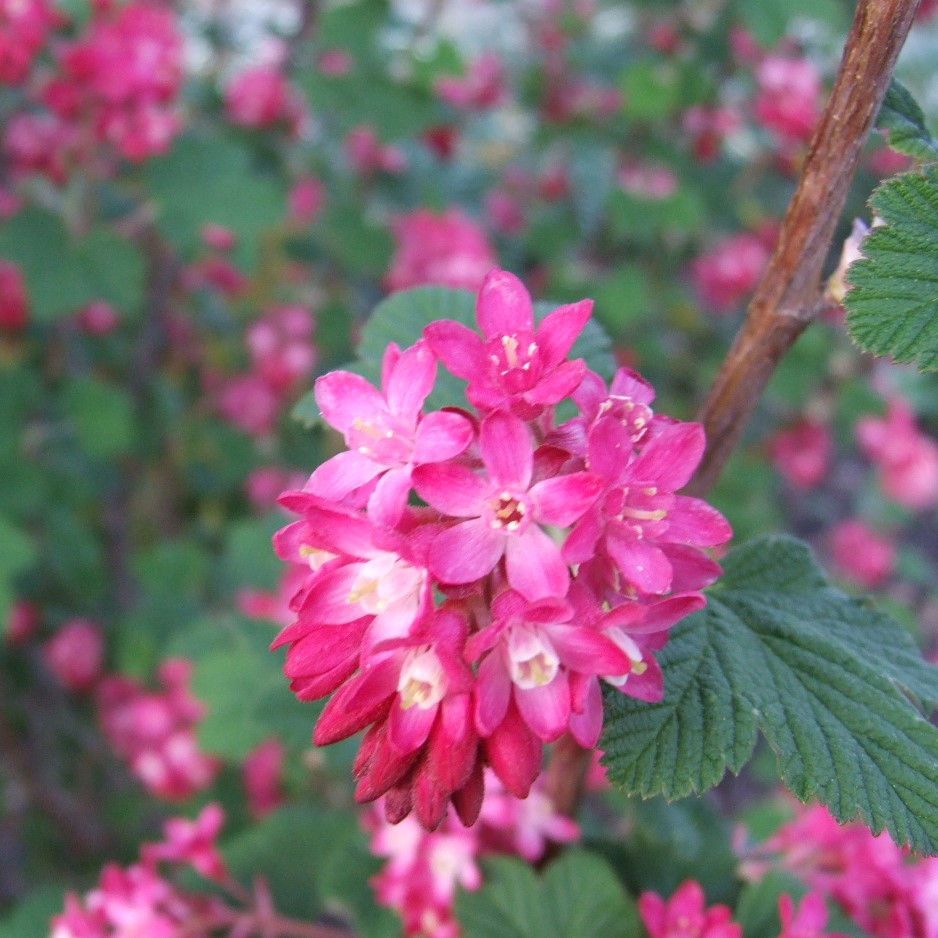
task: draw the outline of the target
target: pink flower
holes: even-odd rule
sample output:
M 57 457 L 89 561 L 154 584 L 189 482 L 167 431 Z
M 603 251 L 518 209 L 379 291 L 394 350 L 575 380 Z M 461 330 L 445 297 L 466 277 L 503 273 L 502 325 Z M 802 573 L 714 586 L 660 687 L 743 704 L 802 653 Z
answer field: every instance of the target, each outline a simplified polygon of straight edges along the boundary
M 325 462 L 310 477 L 305 489 L 325 499 L 339 501 L 377 479 L 368 501 L 370 513 L 385 524 L 395 525 L 404 511 L 411 485 L 411 476 L 416 466 L 449 460 L 464 452 L 473 440 L 474 430 L 468 418 L 455 412 L 439 411 L 424 415 L 421 409 L 435 382 L 437 368 L 436 359 L 425 341 L 421 340 L 402 353 L 393 343 L 386 351 L 382 367 L 382 388 L 380 392 L 364 378 L 351 372 L 335 371 L 316 379 L 315 397 L 326 421 L 343 434 L 349 449 Z
M 48 31 L 58 21 L 50 0 L 0 0 L 0 84 L 19 84 L 27 78 L 35 58 L 45 43 Z
M 469 660 L 483 656 L 478 673 L 475 716 L 476 726 L 481 736 L 490 737 L 507 715 L 512 698 L 524 722 L 541 741 L 552 742 L 569 730 L 583 747 L 596 746 L 602 725 L 602 706 L 597 675 L 626 675 L 632 662 L 613 640 L 591 626 L 573 619 L 573 607 L 553 599 L 530 604 L 518 593 L 510 590 L 500 594 L 492 603 L 493 624 L 475 634 L 465 649 Z
M 251 815 L 255 820 L 262 818 L 273 811 L 283 803 L 282 777 L 285 754 L 284 744 L 277 737 L 270 737 L 253 748 L 244 759 L 242 766 L 242 776 Z
M 104 336 L 110 334 L 119 327 L 121 320 L 121 315 L 112 305 L 102 300 L 97 300 L 85 305 L 76 315 L 76 321 L 80 327 L 86 334 L 96 336 Z
M 374 128 L 363 125 L 350 130 L 344 142 L 344 151 L 349 162 L 355 171 L 364 176 L 369 176 L 379 171 L 394 174 L 402 172 L 407 166 L 407 158 L 403 151 L 398 148 L 381 142 Z
M 725 138 L 739 127 L 741 120 L 739 113 L 727 107 L 694 105 L 685 112 L 682 121 L 683 128 L 691 139 L 694 154 L 701 162 L 711 162 L 718 157 Z
M 919 430 L 911 406 L 897 395 L 888 402 L 886 418 L 865 417 L 858 421 L 855 431 L 861 449 L 867 457 L 877 464 L 880 470 L 880 481 L 884 494 L 899 504 L 914 510 L 923 510 L 938 502 L 938 444 Z
M 580 472 L 534 482 L 533 439 L 527 426 L 518 418 L 502 410 L 489 414 L 481 424 L 479 447 L 487 475 L 478 475 L 466 466 L 454 462 L 425 465 L 414 470 L 414 485 L 419 495 L 434 508 L 451 517 L 466 519 L 442 531 L 431 544 L 429 559 L 431 572 L 445 584 L 471 583 L 490 573 L 504 555 L 509 584 L 530 599 L 565 596 L 570 574 L 558 547 L 541 525 L 567 527 L 587 510 L 599 493 L 602 482 L 590 473 Z
M 186 659 L 169 659 L 160 666 L 159 677 L 163 691 L 149 691 L 129 678 L 112 674 L 100 682 L 96 694 L 99 721 L 106 737 L 118 755 L 127 760 L 134 775 L 155 795 L 171 800 L 184 800 L 210 785 L 221 765 L 199 750 L 195 735 L 195 724 L 203 715 L 203 706 L 189 690 L 192 666 Z
M 617 179 L 621 188 L 640 199 L 651 201 L 667 200 L 677 190 L 678 182 L 677 178 L 667 166 L 657 163 L 628 162 L 619 169 Z
M 765 57 L 756 68 L 756 77 L 759 90 L 753 106 L 755 117 L 764 126 L 770 130 L 784 143 L 804 143 L 809 140 L 820 115 L 821 80 L 816 66 L 807 59 L 788 58 L 778 54 Z
M 728 906 L 718 904 L 705 909 L 706 900 L 702 887 L 695 880 L 688 880 L 666 901 L 654 892 L 644 892 L 638 899 L 639 912 L 651 938 L 742 938 L 742 927 L 731 921 L 732 912 Z
M 769 250 L 764 239 L 755 233 L 745 232 L 721 240 L 695 259 L 691 267 L 691 275 L 695 290 L 702 305 L 716 313 L 723 314 L 733 312 L 754 289 L 769 259 Z
M 501 59 L 495 53 L 485 52 L 471 63 L 465 77 L 447 76 L 436 79 L 435 89 L 440 98 L 447 103 L 462 110 L 482 110 L 494 107 L 500 103 L 504 96 L 504 79 Z
M 779 911 L 782 927 L 779 938 L 848 938 L 840 933 L 833 933 L 825 931 L 828 915 L 828 910 L 822 894 L 818 892 L 812 892 L 805 895 L 797 910 L 789 894 L 783 894 L 779 899 Z
M 297 223 L 305 225 L 312 224 L 322 209 L 326 198 L 325 185 L 315 176 L 303 176 L 296 181 L 290 191 L 288 198 L 290 219 Z
M 39 610 L 34 604 L 26 601 L 16 601 L 10 607 L 4 633 L 7 642 L 14 646 L 23 644 L 33 637 L 39 626 Z
M 486 275 L 496 263 L 495 253 L 481 227 L 457 209 L 451 209 L 440 215 L 422 209 L 396 218 L 391 227 L 396 243 L 396 250 L 386 280 L 387 287 L 391 292 L 429 283 L 457 288 L 478 289 Z
M 483 411 L 506 409 L 525 419 L 533 418 L 575 391 L 587 370 L 583 359 L 567 360 L 567 356 L 592 313 L 592 302 L 588 300 L 560 307 L 552 312 L 535 328 L 531 298 L 519 280 L 509 272 L 496 269 L 488 274 L 479 292 L 476 313 L 483 337 L 460 323 L 448 320 L 431 323 L 424 331 L 428 344 L 451 372 L 469 382 L 467 396 L 473 405 Z
M 91 690 L 100 678 L 103 670 L 105 648 L 100 626 L 87 619 L 72 619 L 65 623 L 44 646 L 44 656 L 46 663 L 64 687 L 73 692 L 80 693 Z
M 279 69 L 270 65 L 257 65 L 238 73 L 225 88 L 225 105 L 228 116 L 232 122 L 241 126 L 257 129 L 270 128 L 282 123 L 294 128 L 303 120 L 304 110 L 299 96 Z
M 143 845 L 142 852 L 143 859 L 190 865 L 198 872 L 209 879 L 222 880 L 228 875 L 226 864 L 218 850 L 216 842 L 225 819 L 224 811 L 218 803 L 211 803 L 205 806 L 194 821 L 178 818 L 169 818 L 164 827 L 164 840 L 159 843 Z
M 29 318 L 29 305 L 24 278 L 16 265 L 0 259 L 0 331 L 17 332 L 21 331 L 27 326 Z
M 840 575 L 867 589 L 872 589 L 882 585 L 893 573 L 896 562 L 895 544 L 889 539 L 879 535 L 861 519 L 849 519 L 838 524 L 830 532 L 829 541 L 833 564 Z
M 769 452 L 776 470 L 791 484 L 800 488 L 808 489 L 818 486 L 826 479 L 830 471 L 833 455 L 833 439 L 828 425 L 805 418 L 790 427 L 775 434 L 769 444 Z

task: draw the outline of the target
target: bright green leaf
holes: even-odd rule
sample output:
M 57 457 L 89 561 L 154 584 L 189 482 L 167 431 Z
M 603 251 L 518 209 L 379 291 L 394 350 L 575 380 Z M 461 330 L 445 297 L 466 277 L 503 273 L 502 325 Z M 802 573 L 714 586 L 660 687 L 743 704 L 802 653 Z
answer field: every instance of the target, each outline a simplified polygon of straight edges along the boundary
M 636 907 L 606 862 L 585 850 L 572 850 L 552 863 L 541 877 L 537 877 L 530 866 L 516 859 L 492 858 L 485 863 L 485 885 L 477 892 L 462 892 L 457 899 L 456 913 L 465 938 L 632 938 L 640 933 Z
M 829 585 L 805 546 L 788 538 L 763 538 L 736 549 L 726 558 L 724 578 L 709 593 L 707 609 L 680 623 L 660 659 L 666 675 L 665 701 L 650 706 L 613 691 L 607 693 L 607 719 L 603 745 L 611 778 L 631 793 L 680 797 L 716 784 L 726 769 L 737 771 L 752 753 L 758 728 L 776 754 L 781 778 L 800 800 L 820 799 L 841 822 L 860 818 L 877 833 L 886 828 L 898 842 L 928 853 L 938 853 L 938 730 L 929 724 L 909 697 L 933 706 L 938 698 L 938 672 L 921 659 L 907 633 L 865 601 L 849 597 Z
M 844 300 L 848 310 L 847 324 L 852 338 L 866 351 L 876 355 L 887 355 L 899 362 L 915 362 L 921 370 L 938 370 L 938 167 L 933 166 L 920 173 L 907 173 L 887 181 L 876 190 L 871 201 L 874 211 L 886 224 L 873 229 L 863 243 L 863 258 L 851 265 L 846 276 L 852 286 Z
M 907 155 L 926 161 L 938 161 L 938 146 L 925 125 L 923 112 L 913 96 L 897 79 L 893 78 L 885 97 L 876 123 L 880 129 L 888 131 L 888 141 L 892 148 Z
M 177 140 L 169 153 L 148 162 L 145 172 L 149 191 L 155 203 L 159 225 L 186 251 L 194 251 L 200 243 L 200 230 L 208 222 L 227 227 L 239 238 L 234 257 L 251 266 L 255 262 L 260 234 L 283 219 L 286 212 L 286 190 L 282 183 L 253 165 L 245 148 L 221 137 L 190 134 Z

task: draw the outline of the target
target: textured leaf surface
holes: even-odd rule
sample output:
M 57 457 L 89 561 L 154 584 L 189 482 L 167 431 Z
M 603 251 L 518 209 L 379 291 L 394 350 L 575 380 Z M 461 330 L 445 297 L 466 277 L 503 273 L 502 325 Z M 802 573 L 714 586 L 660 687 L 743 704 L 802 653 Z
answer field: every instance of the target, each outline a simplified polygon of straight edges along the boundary
M 877 126 L 881 129 L 888 131 L 889 144 L 893 149 L 910 156 L 927 161 L 938 161 L 938 146 L 925 125 L 923 112 L 910 92 L 894 78 L 891 83 L 884 100 L 877 121 Z
M 726 558 L 724 578 L 709 592 L 708 607 L 677 627 L 661 658 L 666 677 L 664 702 L 647 706 L 610 690 L 607 694 L 607 722 L 602 744 L 611 778 L 630 792 L 648 796 L 661 793 L 673 798 L 704 790 L 719 781 L 726 769 L 738 771 L 752 752 L 759 729 L 776 754 L 781 778 L 800 800 L 819 799 L 842 821 L 860 818 L 876 832 L 887 828 L 897 841 L 929 853 L 938 853 L 938 732 L 921 714 L 910 698 L 932 706 L 938 698 L 938 671 L 921 660 L 907 632 L 864 601 L 849 597 L 828 585 L 805 545 L 787 538 L 762 538 L 735 550 Z
M 844 300 L 848 310 L 847 323 L 851 336 L 864 350 L 876 355 L 887 355 L 899 362 L 915 362 L 922 371 L 938 369 L 938 167 L 933 166 L 920 173 L 907 173 L 887 181 L 876 190 L 871 201 L 874 211 L 887 224 L 873 229 L 862 245 L 864 257 L 850 266 L 847 277 L 852 287 Z
M 457 917 L 466 938 L 630 938 L 641 933 L 636 908 L 607 863 L 595 855 L 581 850 L 569 852 L 551 864 L 539 879 L 530 866 L 516 859 L 496 858 L 486 862 L 485 886 L 477 892 L 461 894 L 457 900 Z
M 376 384 L 380 383 L 381 360 L 389 343 L 394 342 L 404 349 L 420 339 L 427 324 L 442 319 L 453 319 L 476 330 L 475 295 L 472 291 L 435 286 L 421 286 L 409 290 L 396 292 L 378 305 L 363 328 L 356 360 L 345 367 L 363 375 Z M 590 319 L 571 351 L 570 358 L 583 357 L 592 369 L 607 378 L 611 377 L 616 368 L 609 337 L 596 321 Z M 434 391 L 428 399 L 426 407 L 431 410 L 447 406 L 465 406 L 465 382 L 451 375 L 444 367 L 440 365 Z M 293 416 L 309 425 L 319 421 L 319 411 L 311 391 L 301 399 L 294 408 Z M 536 303 L 535 316 L 539 321 L 559 305 L 555 303 Z

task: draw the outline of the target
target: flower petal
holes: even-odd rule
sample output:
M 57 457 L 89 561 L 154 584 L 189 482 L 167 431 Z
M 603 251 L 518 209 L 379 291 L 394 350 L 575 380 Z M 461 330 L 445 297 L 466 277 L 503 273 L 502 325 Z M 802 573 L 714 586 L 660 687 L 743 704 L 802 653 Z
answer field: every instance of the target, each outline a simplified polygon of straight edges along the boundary
M 533 465 L 533 438 L 527 425 L 519 418 L 502 410 L 490 414 L 483 420 L 480 431 L 480 449 L 482 458 L 494 486 L 523 491 L 527 489 L 531 480 Z
M 665 592 L 671 587 L 672 569 L 663 551 L 643 540 L 638 540 L 627 535 L 622 537 L 615 532 L 620 523 L 614 522 L 609 525 L 606 541 L 608 551 L 624 577 L 644 594 L 660 594 Z
M 532 332 L 534 327 L 533 307 L 530 296 L 521 281 L 514 275 L 507 271 L 494 269 L 486 277 L 480 289 L 477 304 L 477 319 L 481 330 L 487 339 L 503 335 L 512 335 L 523 332 Z
M 598 476 L 588 472 L 579 472 L 544 480 L 533 486 L 528 494 L 534 502 L 534 516 L 539 522 L 563 528 L 570 526 L 584 514 L 596 500 L 604 486 L 603 480 Z
M 481 519 L 473 519 L 442 531 L 432 543 L 429 556 L 430 569 L 434 576 L 444 584 L 470 583 L 488 574 L 496 565 L 504 552 L 505 536 L 493 530 Z
M 551 682 L 542 686 L 522 690 L 515 686 L 514 693 L 516 702 L 523 718 L 532 731 L 544 742 L 553 742 L 566 731 L 570 715 L 570 690 L 566 672 L 559 670 Z
M 632 466 L 629 474 L 633 479 L 653 483 L 668 492 L 674 492 L 686 485 L 702 458 L 705 445 L 705 436 L 702 426 L 696 423 L 676 422 L 662 426 L 644 447 Z
M 489 363 L 485 353 L 484 342 L 477 333 L 461 323 L 451 320 L 443 320 L 431 323 L 424 330 L 424 336 L 434 353 L 453 375 L 468 380 L 477 380 L 485 377 L 489 370 Z
M 345 371 L 334 371 L 318 378 L 315 383 L 314 390 L 315 399 L 327 423 L 345 434 L 356 419 L 367 418 L 377 414 L 385 414 L 389 411 L 383 395 L 361 375 Z
M 340 501 L 356 489 L 366 484 L 385 469 L 382 464 L 355 451 L 343 451 L 324 462 L 313 472 L 305 486 L 307 491 L 324 499 Z
M 541 769 L 543 746 L 521 717 L 516 705 L 512 700 L 505 718 L 499 726 L 484 742 L 485 752 L 489 763 L 507 790 L 517 798 L 525 799 Z
M 631 670 L 631 660 L 613 641 L 601 633 L 587 627 L 572 625 L 555 625 L 548 628 L 548 635 L 561 660 L 569 669 L 588 674 L 623 674 Z
M 496 650 L 485 658 L 479 666 L 475 704 L 474 722 L 478 733 L 483 736 L 491 734 L 505 717 L 510 701 L 512 685 L 500 651 Z
M 449 462 L 423 464 L 415 468 L 412 475 L 412 482 L 419 496 L 432 507 L 444 514 L 455 517 L 478 517 L 484 509 L 484 500 L 491 490 L 491 483 L 462 464 Z
M 714 546 L 724 543 L 732 537 L 732 529 L 724 516 L 716 509 L 701 499 L 679 495 L 674 497 L 674 503 L 667 516 L 668 525 L 667 540 L 699 546 Z
M 567 356 L 592 314 L 593 302 L 590 298 L 575 303 L 561 306 L 547 315 L 537 328 L 535 339 L 546 365 L 550 367 L 557 365 Z
M 465 451 L 473 440 L 474 429 L 470 420 L 462 414 L 450 411 L 436 411 L 426 415 L 418 424 L 412 458 L 413 464 L 440 462 L 451 459 Z
M 416 344 L 403 351 L 393 368 L 389 372 L 387 383 L 384 389 L 390 411 L 405 420 L 409 425 L 413 425 L 426 399 L 432 390 L 436 379 L 437 365 L 436 358 L 425 340 L 419 340 Z
M 560 550 L 553 540 L 537 525 L 532 524 L 522 534 L 507 537 L 505 547 L 507 572 L 509 584 L 531 601 L 549 597 L 565 597 L 569 584 L 569 570 L 561 555 Z

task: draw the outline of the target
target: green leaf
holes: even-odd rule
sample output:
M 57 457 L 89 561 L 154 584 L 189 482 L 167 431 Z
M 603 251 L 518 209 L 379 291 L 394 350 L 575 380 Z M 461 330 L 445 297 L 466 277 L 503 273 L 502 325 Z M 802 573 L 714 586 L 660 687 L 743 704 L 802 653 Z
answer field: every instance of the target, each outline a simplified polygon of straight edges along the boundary
M 897 79 L 893 78 L 885 96 L 877 121 L 877 127 L 888 132 L 888 142 L 893 149 L 915 158 L 930 162 L 938 159 L 938 146 L 925 125 L 923 112 L 913 96 Z
M 92 378 L 78 378 L 68 384 L 64 390 L 63 401 L 64 409 L 69 416 L 82 448 L 90 457 L 105 459 L 112 458 L 126 452 L 133 442 L 134 422 L 133 404 L 127 391 L 116 385 Z
M 11 523 L 0 514 L 0 624 L 4 624 L 0 631 L 0 638 L 7 622 L 9 610 L 13 600 L 12 578 L 34 564 L 38 556 L 32 539 L 17 526 Z
M 805 884 L 792 874 L 778 870 L 771 870 L 757 882 L 748 884 L 742 890 L 735 912 L 735 920 L 742 926 L 745 938 L 777 938 L 781 931 L 781 923 L 778 911 L 778 900 L 784 894 L 788 894 L 798 904 L 807 891 Z
M 379 303 L 363 328 L 356 361 L 345 367 L 361 374 L 376 384 L 380 383 L 381 361 L 389 343 L 396 342 L 402 349 L 410 346 L 420 338 L 426 325 L 436 320 L 451 319 L 476 329 L 475 294 L 470 291 L 436 286 L 422 286 L 396 293 Z M 611 351 L 611 341 L 602 328 L 590 319 L 570 353 L 571 358 L 583 357 L 593 370 L 607 378 L 611 377 L 616 367 Z M 427 400 L 426 409 L 465 405 L 465 382 L 453 376 L 442 365 L 438 371 L 435 388 Z M 311 391 L 299 401 L 293 412 L 293 416 L 311 425 L 319 420 L 319 411 Z M 540 322 L 557 304 L 540 302 L 535 305 L 535 317 Z
M 14 907 L 9 915 L 0 920 L 0 935 L 4 938 L 33 938 L 49 933 L 50 919 L 64 911 L 63 887 L 52 885 L 45 885 L 36 889 Z
M 726 558 L 724 578 L 709 592 L 708 607 L 677 626 L 661 658 L 666 680 L 665 701 L 650 706 L 610 690 L 606 695 L 607 717 L 603 741 L 610 777 L 628 791 L 645 797 L 661 793 L 674 799 L 718 783 L 726 768 L 737 772 L 752 753 L 759 729 L 775 752 L 781 777 L 797 798 L 821 800 L 841 822 L 859 818 L 877 833 L 887 828 L 897 842 L 927 853 L 938 853 L 938 730 L 927 722 L 910 698 L 932 706 L 938 699 L 938 671 L 921 660 L 908 633 L 865 601 L 849 597 L 829 585 L 805 546 L 789 538 L 762 538 L 736 549 Z
M 844 5 L 836 0 L 734 0 L 737 14 L 759 42 L 767 46 L 775 46 L 790 30 L 795 19 L 808 19 L 826 24 L 834 35 L 845 33 L 849 25 Z
M 19 265 L 26 280 L 32 314 L 37 320 L 46 321 L 69 315 L 93 300 L 102 299 L 112 303 L 126 314 L 134 314 L 142 296 L 144 268 L 140 255 L 132 244 L 115 233 L 103 227 L 94 228 L 77 238 L 71 236 L 58 216 L 40 209 L 26 208 L 0 227 L 0 256 Z
M 256 260 L 260 233 L 285 218 L 286 192 L 283 184 L 252 165 L 248 151 L 242 146 L 220 137 L 191 134 L 178 139 L 169 153 L 148 162 L 145 172 L 148 189 L 156 205 L 159 224 L 184 251 L 195 251 L 199 246 L 201 228 L 209 222 L 227 227 L 239 237 L 234 257 L 249 266 Z
M 886 225 L 873 229 L 863 243 L 863 257 L 849 267 L 847 278 L 852 287 L 846 295 L 847 323 L 851 336 L 862 349 L 875 355 L 887 355 L 899 362 L 915 362 L 921 370 L 938 370 L 938 167 L 932 166 L 919 173 L 907 173 L 887 181 L 878 188 L 871 199 L 871 206 Z
M 607 863 L 594 854 L 581 850 L 572 850 L 551 864 L 539 879 L 530 866 L 516 859 L 494 858 L 485 862 L 485 885 L 477 892 L 463 892 L 457 898 L 456 915 L 466 938 L 633 938 L 641 932 L 636 907 Z

